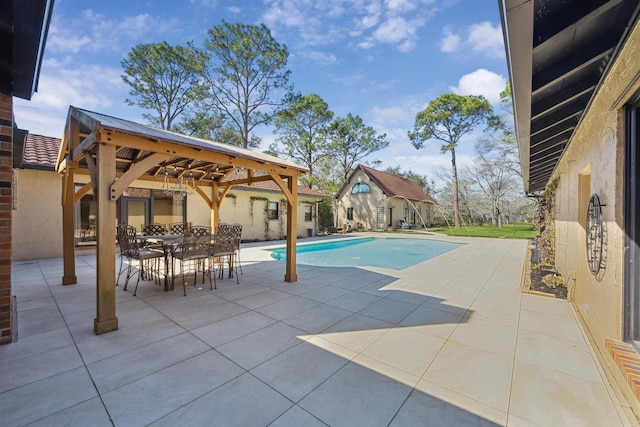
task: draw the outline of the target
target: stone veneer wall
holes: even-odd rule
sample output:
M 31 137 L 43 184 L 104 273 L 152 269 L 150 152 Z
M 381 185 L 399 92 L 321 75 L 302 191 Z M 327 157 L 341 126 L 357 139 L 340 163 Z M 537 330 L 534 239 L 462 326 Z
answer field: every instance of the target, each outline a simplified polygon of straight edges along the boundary
M 12 192 L 13 170 L 13 110 L 12 97 L 5 94 L 0 94 L 0 344 L 5 344 L 12 341 L 12 325 L 11 286 L 11 253 L 12 231 L 12 202 L 13 196 Z

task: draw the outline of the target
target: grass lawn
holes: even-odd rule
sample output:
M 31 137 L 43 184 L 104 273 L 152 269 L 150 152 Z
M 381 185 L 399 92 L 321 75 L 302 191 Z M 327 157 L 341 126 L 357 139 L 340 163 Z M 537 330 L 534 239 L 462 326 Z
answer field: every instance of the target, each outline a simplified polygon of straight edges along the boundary
M 536 234 L 536 231 L 532 223 L 512 223 L 499 228 L 488 225 L 478 225 L 464 226 L 459 229 L 444 227 L 434 229 L 432 228 L 428 230 L 449 235 L 475 237 L 513 238 L 527 239 L 534 238 Z

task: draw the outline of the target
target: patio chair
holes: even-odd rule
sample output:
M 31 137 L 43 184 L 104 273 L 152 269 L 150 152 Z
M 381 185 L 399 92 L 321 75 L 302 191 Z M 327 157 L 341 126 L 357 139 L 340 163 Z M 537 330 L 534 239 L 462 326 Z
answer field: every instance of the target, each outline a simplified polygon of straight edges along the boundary
M 131 277 L 137 273 L 138 275 L 133 295 L 136 296 L 140 278 L 145 272 L 144 267 L 145 261 L 149 265 L 148 261 L 154 261 L 153 265 L 157 267 L 159 264 L 159 260 L 164 258 L 164 252 L 160 250 L 151 249 L 143 247 L 139 244 L 135 226 L 120 225 L 117 227 L 118 233 L 118 237 L 121 247 L 121 252 L 127 257 L 128 265 L 127 276 L 123 290 L 127 290 L 128 284 Z M 138 269 L 134 272 L 133 261 L 138 261 Z M 159 271 L 155 271 L 157 279 Z
M 141 231 L 143 235 L 148 235 L 152 236 L 163 235 L 166 233 L 166 229 L 164 225 L 165 224 L 159 224 L 151 223 L 149 224 L 143 224 L 141 228 Z
M 175 281 L 176 272 L 175 263 L 179 261 L 184 293 L 186 297 L 186 277 L 187 273 L 193 271 L 194 275 L 194 287 L 197 282 L 197 275 L 198 271 L 202 270 L 203 278 L 203 284 L 205 275 L 209 275 L 210 289 L 211 291 L 214 287 L 211 280 L 212 272 L 211 264 L 209 261 L 209 255 L 211 244 L 211 235 L 210 230 L 206 227 L 193 227 L 183 235 L 183 241 L 172 254 L 172 281 Z
M 173 223 L 169 224 L 169 234 L 174 234 L 183 235 L 187 229 L 187 227 L 185 223 L 179 222 L 181 223 Z
M 229 268 L 229 278 L 233 277 L 234 269 L 236 276 L 236 280 L 239 285 L 239 278 L 237 272 L 236 254 L 239 249 L 239 243 L 242 227 L 230 224 L 220 223 L 215 234 L 215 241 L 211 249 L 211 262 L 214 266 L 217 260 L 219 268 L 219 278 L 223 278 L 224 272 L 224 265 L 226 261 Z

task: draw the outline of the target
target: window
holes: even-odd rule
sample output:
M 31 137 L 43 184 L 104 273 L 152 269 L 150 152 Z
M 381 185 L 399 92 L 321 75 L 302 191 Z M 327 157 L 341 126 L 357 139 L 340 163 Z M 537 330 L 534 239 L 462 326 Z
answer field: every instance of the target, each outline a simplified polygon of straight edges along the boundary
M 380 228 L 384 223 L 384 210 L 385 210 L 384 206 L 379 206 L 377 209 L 377 222 Z
M 312 206 L 310 205 L 305 205 L 304 208 L 304 221 L 312 221 Z
M 277 220 L 278 218 L 278 202 L 268 202 L 267 211 L 269 220 Z
M 353 208 L 351 207 L 349 208 L 347 208 L 347 220 L 353 220 Z
M 352 194 L 365 193 L 370 193 L 370 188 L 368 184 L 364 183 L 358 183 L 353 186 L 352 190 Z

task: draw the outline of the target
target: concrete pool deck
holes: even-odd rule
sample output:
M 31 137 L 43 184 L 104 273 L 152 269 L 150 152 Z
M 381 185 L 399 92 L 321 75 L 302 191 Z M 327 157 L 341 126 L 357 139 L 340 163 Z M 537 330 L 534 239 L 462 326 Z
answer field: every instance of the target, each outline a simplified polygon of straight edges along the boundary
M 218 290 L 188 286 L 186 298 L 180 290 L 165 292 L 151 281 L 141 283 L 136 296 L 117 288 L 117 310 L 120 330 L 99 336 L 94 335 L 96 259 L 93 255 L 77 256 L 78 285 L 61 286 L 62 258 L 13 263 L 13 293 L 17 298 L 18 341 L 0 348 L 0 425 L 137 426 L 141 425 L 344 426 L 486 425 L 533 426 L 569 425 L 592 426 L 627 426 L 626 404 L 616 399 L 568 302 L 519 292 L 528 242 L 520 240 L 454 238 L 464 246 L 401 271 L 372 268 L 332 268 L 298 265 L 298 283 L 283 282 L 284 264 L 271 259 L 261 244 L 243 245 L 240 285 L 229 279 L 218 281 Z

